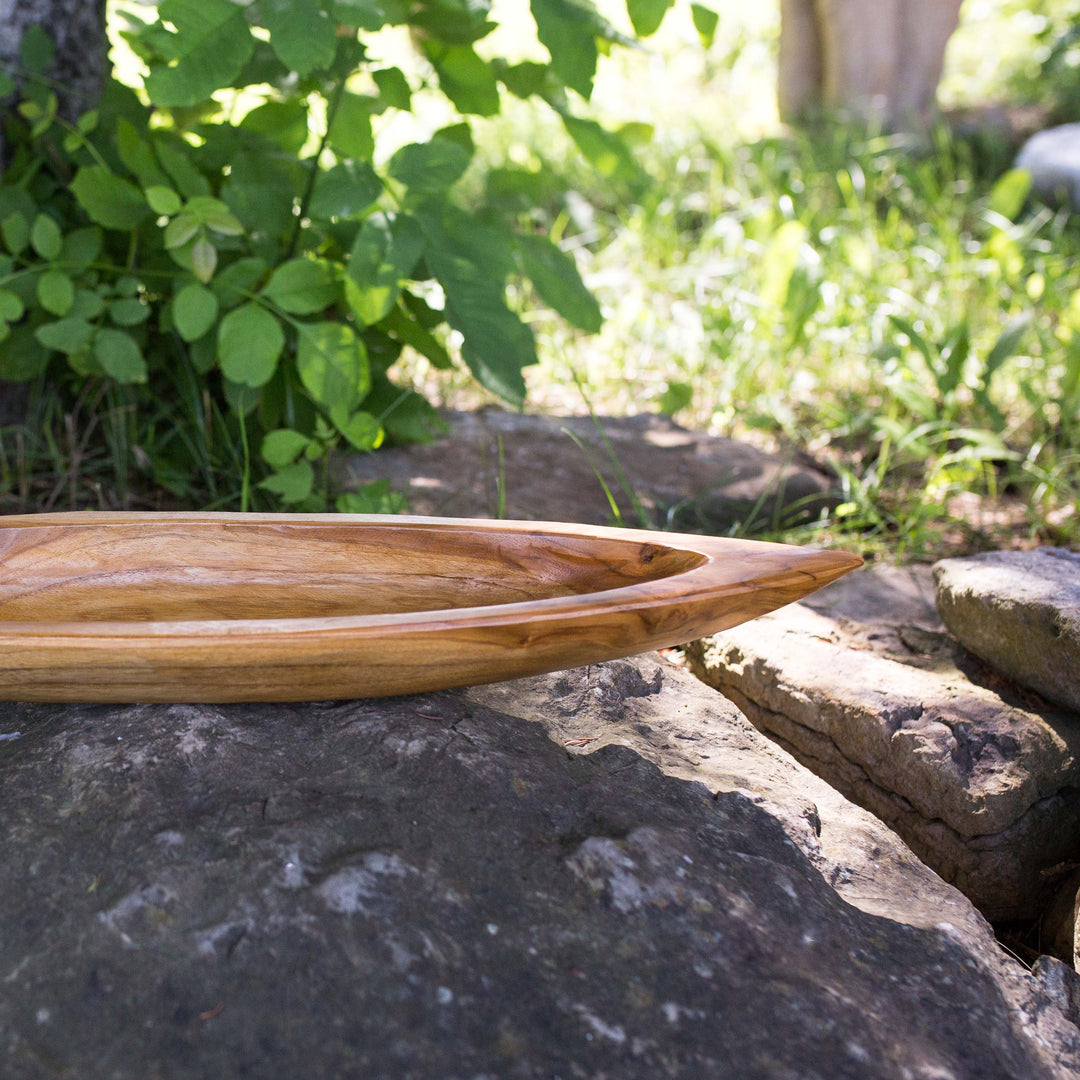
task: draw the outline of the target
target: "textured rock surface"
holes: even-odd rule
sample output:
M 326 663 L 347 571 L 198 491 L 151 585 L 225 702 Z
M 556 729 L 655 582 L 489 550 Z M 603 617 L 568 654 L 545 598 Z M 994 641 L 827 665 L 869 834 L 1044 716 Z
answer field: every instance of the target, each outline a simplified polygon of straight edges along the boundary
M 1060 548 L 1046 547 L 1030 551 L 993 552 L 969 557 L 942 560 L 933 567 L 938 607 L 946 626 L 966 648 L 998 670 L 1049 700 L 1080 713 L 1080 555 Z
M 385 477 L 409 499 L 412 513 L 465 517 L 497 515 L 502 485 L 506 517 L 602 524 L 612 521 L 611 507 L 595 472 L 603 475 L 627 525 L 641 524 L 610 453 L 591 418 L 531 416 L 487 410 L 476 413 L 447 412 L 449 432 L 428 445 L 415 445 L 345 458 L 337 464 L 344 484 L 359 484 Z M 652 523 L 723 534 L 736 522 L 751 519 L 766 523 L 785 519 L 789 513 L 815 514 L 827 500 L 833 481 L 817 469 L 730 440 L 691 432 L 663 417 L 644 415 L 628 418 L 601 418 L 600 422 L 626 480 Z
M 1070 960 L 1075 966 L 1077 941 L 1075 933 L 1077 917 L 1080 913 L 1078 902 L 1080 898 L 1080 867 L 1061 875 L 1060 881 L 1055 885 L 1053 897 L 1047 905 L 1040 928 L 1040 935 L 1044 950 L 1055 956 Z
M 1069 202 L 1074 209 L 1080 209 L 1080 124 L 1072 123 L 1047 129 L 1034 135 L 1025 143 L 1016 159 L 1016 167 L 1025 169 L 1031 174 L 1033 190 L 1047 198 Z
M 918 619 L 921 593 L 909 596 L 911 622 L 884 622 L 877 601 L 868 605 L 868 622 L 855 619 L 860 581 L 870 598 L 891 590 L 872 569 L 848 576 L 831 611 L 829 588 L 812 599 L 819 611 L 798 604 L 691 646 L 687 654 L 695 673 L 734 701 L 756 725 L 780 741 L 805 764 L 894 827 L 937 872 L 963 890 L 992 919 L 1030 918 L 1044 899 L 1047 869 L 1076 857 L 1080 847 L 1080 725 L 1008 694 L 1010 689 L 969 664 L 961 649 L 933 628 L 933 615 Z
M 0 745 L 0 986 L 0 1078 L 44 1077 L 514 1077 L 967 1078 L 1080 1077 L 1080 1033 L 1068 1020 L 1068 983 L 1034 977 L 1004 954 L 970 904 L 921 865 L 888 830 L 796 765 L 713 694 L 676 669 L 643 658 L 506 685 L 402 699 L 303 706 L 3 706 Z

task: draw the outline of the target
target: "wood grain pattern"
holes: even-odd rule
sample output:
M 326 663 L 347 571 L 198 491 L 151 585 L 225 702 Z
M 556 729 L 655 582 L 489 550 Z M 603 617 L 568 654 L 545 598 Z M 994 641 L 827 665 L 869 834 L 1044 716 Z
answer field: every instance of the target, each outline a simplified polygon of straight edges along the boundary
M 862 563 L 856 555 L 740 540 L 552 523 L 345 515 L 73 513 L 0 517 L 0 699 L 48 701 L 277 701 L 383 696 L 507 679 L 591 663 L 680 643 L 726 628 L 804 596 Z

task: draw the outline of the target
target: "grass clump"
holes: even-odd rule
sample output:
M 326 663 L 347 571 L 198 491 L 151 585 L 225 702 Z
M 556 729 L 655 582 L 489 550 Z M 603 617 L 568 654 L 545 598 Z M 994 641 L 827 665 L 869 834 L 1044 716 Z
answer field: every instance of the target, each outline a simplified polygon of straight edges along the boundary
M 579 205 L 560 206 L 565 245 L 575 247 L 607 317 L 602 332 L 588 341 L 538 311 L 531 322 L 540 339 L 541 364 L 530 380 L 530 402 L 544 409 L 581 411 L 583 399 L 569 390 L 571 367 L 599 413 L 665 412 L 688 426 L 814 457 L 834 471 L 843 497 L 827 516 L 781 534 L 793 539 L 854 541 L 907 557 L 930 557 L 953 548 L 1006 543 L 1077 542 L 1080 481 L 1080 230 L 1073 215 L 1029 199 L 1028 178 L 1011 170 L 1013 147 L 988 128 L 961 135 L 944 123 L 922 140 L 835 124 L 803 131 L 750 131 L 709 121 L 683 99 L 665 102 L 658 86 L 654 137 L 637 158 L 654 182 L 636 193 L 594 181 L 578 184 Z M 529 141 L 527 123 L 517 119 L 512 140 L 487 150 L 530 160 L 537 172 L 573 170 L 549 135 Z M 724 89 L 736 83 L 730 57 Z

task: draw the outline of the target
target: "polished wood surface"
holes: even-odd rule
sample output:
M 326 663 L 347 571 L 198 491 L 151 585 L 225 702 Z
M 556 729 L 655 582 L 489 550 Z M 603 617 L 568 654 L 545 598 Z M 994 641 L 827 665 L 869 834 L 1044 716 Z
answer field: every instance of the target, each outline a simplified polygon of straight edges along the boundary
M 800 598 L 861 564 L 856 555 L 742 540 L 553 523 L 343 515 L 83 513 L 0 517 L 0 699 L 48 701 L 278 701 L 382 696 L 509 679 L 674 645 L 732 626 Z

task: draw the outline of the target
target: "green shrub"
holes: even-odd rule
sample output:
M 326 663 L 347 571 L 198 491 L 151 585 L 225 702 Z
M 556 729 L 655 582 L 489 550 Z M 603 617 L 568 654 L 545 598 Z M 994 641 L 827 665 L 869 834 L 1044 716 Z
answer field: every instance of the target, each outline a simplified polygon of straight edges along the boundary
M 600 309 L 567 256 L 530 211 L 532 194 L 551 178 L 505 169 L 496 201 L 467 207 L 456 190 L 473 157 L 472 123 L 498 113 L 503 92 L 542 99 L 559 117 L 584 157 L 603 175 L 637 176 L 631 153 L 620 137 L 583 115 L 601 50 L 624 40 L 586 0 L 532 0 L 532 11 L 550 63 L 482 59 L 473 46 L 493 29 L 488 3 L 453 0 L 260 0 L 244 8 L 226 0 L 162 0 L 153 23 L 133 23 L 122 35 L 147 68 L 143 96 L 112 80 L 97 109 L 69 125 L 58 113 L 56 94 L 45 77 L 51 50 L 39 31 L 25 35 L 18 108 L 10 112 L 4 139 L 8 158 L 0 187 L 0 379 L 66 386 L 72 395 L 105 394 L 118 482 L 132 461 L 182 500 L 321 508 L 328 500 L 325 462 L 335 445 L 373 451 L 384 442 L 427 439 L 440 423 L 432 406 L 414 390 L 395 385 L 390 370 L 406 346 L 443 369 L 462 361 L 477 382 L 514 406 L 525 397 L 523 369 L 537 360 L 533 333 L 506 301 L 508 282 L 526 278 L 543 301 L 582 331 L 600 329 Z M 382 119 L 411 109 L 420 92 L 452 104 L 456 121 L 387 154 L 379 134 Z M 364 47 L 364 36 L 388 26 L 406 26 L 422 61 L 415 72 L 377 62 Z M 655 28 L 669 5 L 634 1 L 630 13 L 644 33 Z M 364 509 L 355 494 L 341 505 Z

